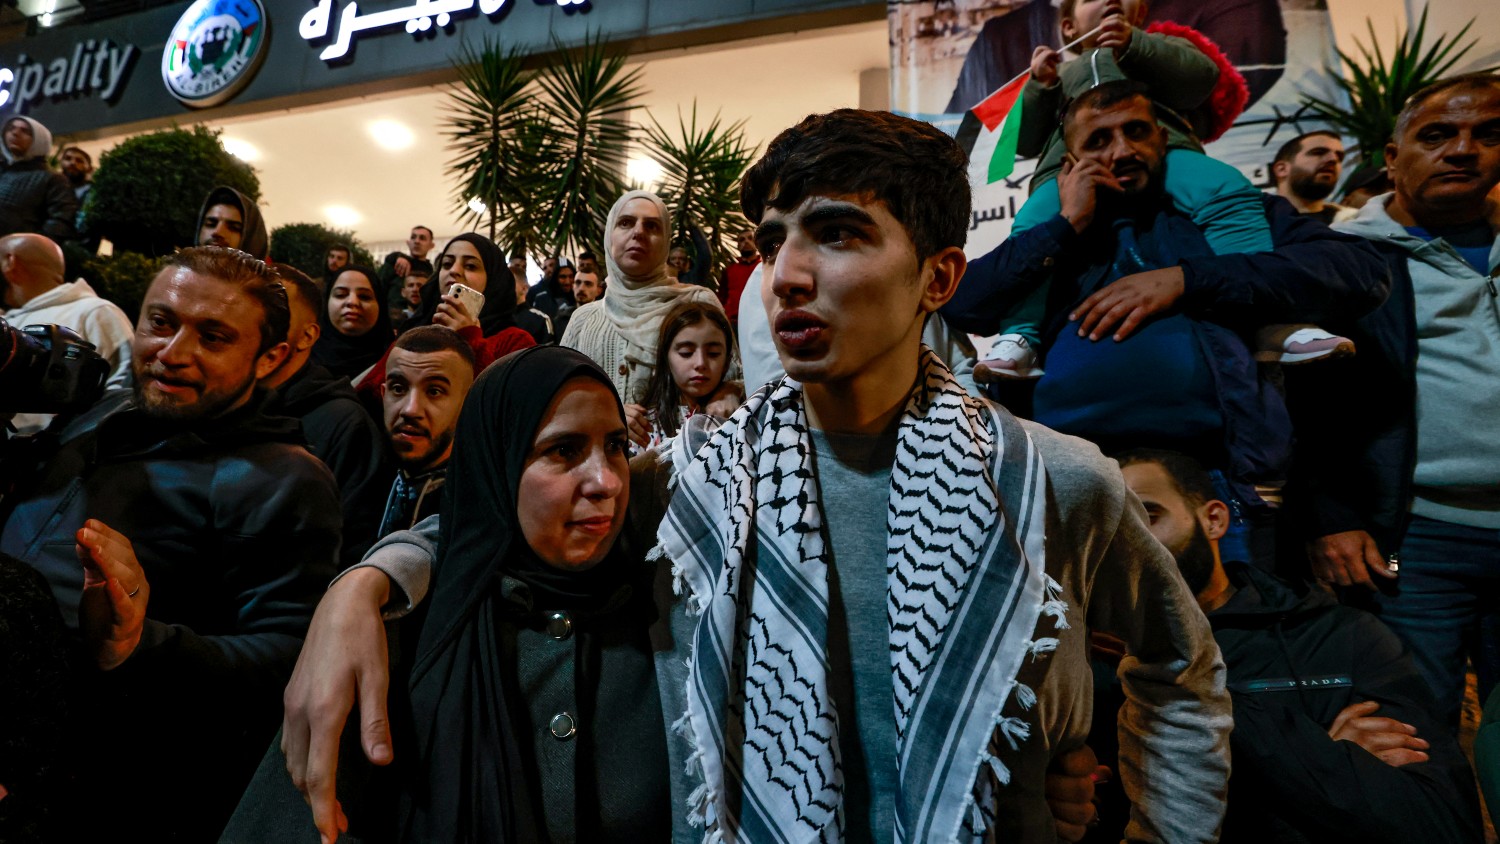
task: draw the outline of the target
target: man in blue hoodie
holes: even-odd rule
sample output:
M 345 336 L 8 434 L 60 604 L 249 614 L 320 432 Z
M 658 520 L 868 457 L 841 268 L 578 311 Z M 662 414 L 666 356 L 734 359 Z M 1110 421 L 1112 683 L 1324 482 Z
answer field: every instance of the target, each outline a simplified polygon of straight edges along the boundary
M 1287 498 L 1309 548 L 1315 576 L 1331 585 L 1350 586 L 1410 645 L 1448 724 L 1457 729 L 1466 661 L 1473 660 L 1483 700 L 1500 676 L 1500 415 L 1500 238 L 1500 76 L 1473 73 L 1438 83 L 1413 95 L 1400 114 L 1386 158 L 1395 191 L 1367 202 L 1357 218 L 1336 227 L 1370 240 L 1387 260 L 1393 278 L 1390 297 L 1378 310 L 1339 331 L 1359 344 L 1358 358 L 1288 377 L 1289 395 L 1299 409 L 1299 455 Z

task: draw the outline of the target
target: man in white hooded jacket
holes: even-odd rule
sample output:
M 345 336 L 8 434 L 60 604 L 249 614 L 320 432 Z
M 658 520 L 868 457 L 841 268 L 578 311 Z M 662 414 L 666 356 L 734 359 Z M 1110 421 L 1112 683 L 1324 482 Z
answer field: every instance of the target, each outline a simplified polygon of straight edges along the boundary
M 63 252 L 56 243 L 39 234 L 14 234 L 0 239 L 0 292 L 3 296 L 4 318 L 16 328 L 37 324 L 56 324 L 72 329 L 93 345 L 110 364 L 111 374 L 106 388 L 128 385 L 130 378 L 132 325 L 120 308 L 97 294 L 82 278 L 66 283 Z M 47 426 L 52 416 L 44 414 L 19 414 L 11 421 L 19 434 L 32 434 Z

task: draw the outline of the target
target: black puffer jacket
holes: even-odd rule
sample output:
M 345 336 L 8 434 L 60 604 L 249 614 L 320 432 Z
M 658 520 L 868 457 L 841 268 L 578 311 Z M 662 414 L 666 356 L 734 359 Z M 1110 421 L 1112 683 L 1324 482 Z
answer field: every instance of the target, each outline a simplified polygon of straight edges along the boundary
M 30 158 L 12 163 L 0 163 L 0 235 L 19 233 L 42 233 L 58 242 L 76 237 L 74 222 L 77 216 L 78 202 L 72 188 L 61 174 L 50 172 L 43 158 Z
M 1222 842 L 1248 842 L 1480 842 L 1483 835 L 1473 775 L 1455 739 L 1433 714 L 1433 698 L 1401 641 L 1373 615 L 1336 604 L 1328 594 L 1316 590 L 1300 598 L 1280 582 L 1245 565 L 1230 564 L 1229 573 L 1238 590 L 1228 603 L 1208 615 L 1226 664 L 1236 720 L 1230 743 L 1234 767 Z M 1341 709 L 1363 700 L 1380 703 L 1376 715 L 1414 725 L 1418 736 L 1430 742 L 1429 761 L 1394 768 L 1352 742 L 1330 740 L 1328 731 Z
M 79 773 L 102 780 L 80 784 L 90 810 L 82 821 L 112 825 L 127 817 L 137 840 L 211 841 L 224 824 L 281 717 L 281 695 L 318 599 L 335 571 L 339 539 L 339 504 L 332 474 L 303 448 L 296 420 L 265 416 L 259 400 L 215 420 L 178 428 L 146 417 L 134 408 L 130 390 L 112 391 L 65 429 L 5 518 L 0 549 L 42 572 L 69 627 L 76 629 L 83 574 L 74 549 L 75 531 L 94 518 L 128 537 L 150 586 L 144 631 L 137 651 L 112 672 L 86 671 L 88 711 L 72 727 L 83 736 Z M 78 840 L 94 840 L 96 830 L 87 830 Z

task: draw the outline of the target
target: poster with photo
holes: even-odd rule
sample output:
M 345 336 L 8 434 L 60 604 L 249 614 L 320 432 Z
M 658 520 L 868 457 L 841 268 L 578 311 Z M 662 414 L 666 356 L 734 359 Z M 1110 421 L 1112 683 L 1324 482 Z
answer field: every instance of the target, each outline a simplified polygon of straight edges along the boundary
M 1237 167 L 1258 186 L 1267 184 L 1270 159 L 1282 143 L 1302 132 L 1327 126 L 1314 120 L 1295 120 L 1303 93 L 1336 101 L 1339 95 L 1326 70 L 1339 62 L 1326 0 L 1157 0 L 1148 6 L 1147 23 L 1162 21 L 1193 27 L 1216 44 L 1243 74 L 1251 96 L 1246 109 L 1230 130 L 1206 148 L 1209 154 Z M 888 9 L 892 56 L 892 111 L 933 123 L 955 136 L 968 110 L 1028 69 L 1035 45 L 1062 46 L 1057 8 L 1051 0 L 891 0 Z M 990 184 L 983 165 L 970 168 L 975 195 L 967 253 L 974 258 L 1002 242 L 1017 208 L 1024 202 L 1034 161 L 1020 160 L 1011 175 Z

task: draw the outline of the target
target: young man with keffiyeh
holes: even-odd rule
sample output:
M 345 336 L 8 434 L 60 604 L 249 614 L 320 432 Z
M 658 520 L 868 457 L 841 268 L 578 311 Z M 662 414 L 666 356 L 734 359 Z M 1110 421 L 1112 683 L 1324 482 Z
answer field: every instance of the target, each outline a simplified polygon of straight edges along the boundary
M 968 195 L 963 154 L 949 138 L 927 124 L 881 113 L 844 110 L 809 118 L 778 137 L 744 179 L 742 202 L 766 265 L 765 304 L 787 377 L 759 392 L 718 431 L 679 476 L 659 538 L 696 622 L 684 730 L 703 781 L 689 808 L 713 838 L 729 841 L 1052 841 L 1056 831 L 1041 789 L 1049 758 L 1081 743 L 1089 712 L 1088 628 L 1125 638 L 1131 654 L 1121 674 L 1129 699 L 1121 715 L 1123 780 L 1138 809 L 1128 834 L 1132 840 L 1209 841 L 1216 837 L 1228 767 L 1229 708 L 1218 649 L 1168 553 L 1153 538 L 1118 472 L 1093 446 L 1014 419 L 999 406 L 967 396 L 935 354 L 919 344 L 924 321 L 952 295 L 963 274 Z
M 1092 707 L 1087 632 L 1105 631 L 1124 639 L 1121 776 L 1137 810 L 1127 834 L 1138 841 L 1213 841 L 1222 816 L 1231 720 L 1221 661 L 1206 621 L 1166 549 L 1154 541 L 1116 466 L 1090 445 L 1014 419 L 1000 407 L 966 395 L 940 360 L 920 343 L 923 324 L 951 295 L 963 274 L 969 198 L 962 150 L 933 126 L 883 113 L 843 110 L 809 118 L 781 135 L 746 177 L 742 200 L 766 263 L 765 303 L 787 375 L 764 387 L 699 448 L 672 447 L 671 499 L 649 487 L 632 496 L 633 519 L 649 531 L 659 523 L 657 550 L 677 590 L 657 664 L 670 745 L 675 842 L 1056 841 L 1059 830 L 1043 790 L 1050 761 L 1082 745 Z M 303 654 L 320 665 L 322 690 L 293 685 L 286 699 L 311 712 L 327 688 L 338 687 L 344 712 L 357 684 L 346 654 Z M 367 747 L 381 747 L 381 714 L 362 711 Z M 433 547 L 426 523 L 406 547 L 425 554 Z M 419 600 L 427 584 L 398 582 L 406 600 Z M 288 722 L 287 730 L 318 734 L 329 725 Z M 651 473 L 637 470 L 633 484 L 652 483 Z M 326 758 L 288 761 L 325 767 Z

